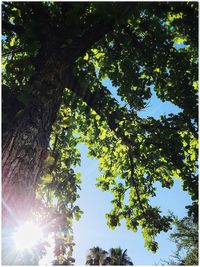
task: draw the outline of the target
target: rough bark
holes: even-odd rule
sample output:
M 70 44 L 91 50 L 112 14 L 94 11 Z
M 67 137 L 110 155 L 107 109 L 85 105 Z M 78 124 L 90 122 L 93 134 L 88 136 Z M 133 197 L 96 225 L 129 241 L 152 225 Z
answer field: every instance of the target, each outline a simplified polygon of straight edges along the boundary
M 62 66 L 58 64 L 54 64 L 54 69 L 50 63 L 49 59 L 48 62 L 31 78 L 29 86 L 33 87 L 30 107 L 18 112 L 9 127 L 7 127 L 3 133 L 2 168 L 2 198 L 3 202 L 2 213 L 3 226 L 10 227 L 14 227 L 17 223 L 26 218 L 30 209 L 33 205 L 36 186 L 42 171 L 42 166 L 47 149 L 52 125 L 55 120 L 61 99 L 63 86 L 61 79 Z

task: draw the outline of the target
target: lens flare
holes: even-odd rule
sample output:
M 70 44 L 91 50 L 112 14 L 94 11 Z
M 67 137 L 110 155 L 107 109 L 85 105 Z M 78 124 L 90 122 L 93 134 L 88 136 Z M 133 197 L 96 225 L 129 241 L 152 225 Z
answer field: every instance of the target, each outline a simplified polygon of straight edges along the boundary
M 35 224 L 31 222 L 26 222 L 25 224 L 19 227 L 16 231 L 14 235 L 14 240 L 16 248 L 20 250 L 24 250 L 26 249 L 28 250 L 36 246 L 43 237 L 42 229 L 36 224 Z

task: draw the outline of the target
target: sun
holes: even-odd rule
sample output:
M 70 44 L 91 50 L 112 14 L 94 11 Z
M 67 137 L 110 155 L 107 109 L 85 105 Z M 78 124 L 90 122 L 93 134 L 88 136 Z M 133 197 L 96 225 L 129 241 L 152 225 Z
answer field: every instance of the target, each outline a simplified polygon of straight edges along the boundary
M 17 249 L 21 250 L 25 250 L 25 249 L 29 250 L 33 248 L 34 246 L 38 244 L 41 239 L 42 241 L 43 235 L 43 233 L 41 227 L 38 226 L 38 225 L 31 222 L 26 222 L 26 223 L 20 226 L 16 231 L 14 235 L 14 242 Z

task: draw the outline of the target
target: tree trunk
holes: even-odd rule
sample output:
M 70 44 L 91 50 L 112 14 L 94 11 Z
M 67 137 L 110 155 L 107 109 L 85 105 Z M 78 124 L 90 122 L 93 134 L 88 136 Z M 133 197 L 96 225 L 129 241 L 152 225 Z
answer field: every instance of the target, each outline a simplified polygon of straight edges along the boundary
M 42 171 L 42 167 L 45 157 L 47 149 L 52 125 L 55 120 L 57 112 L 59 108 L 61 100 L 63 87 L 61 74 L 63 70 L 62 66 L 58 63 L 53 65 L 48 63 L 54 61 L 52 60 L 45 64 L 43 68 L 35 74 L 31 79 L 29 85 L 32 89 L 31 100 L 29 107 L 22 110 L 16 115 L 11 125 L 3 132 L 2 171 L 2 199 L 3 203 L 2 210 L 2 219 L 3 227 L 15 228 L 17 224 L 26 219 L 34 202 L 34 197 L 37 183 Z

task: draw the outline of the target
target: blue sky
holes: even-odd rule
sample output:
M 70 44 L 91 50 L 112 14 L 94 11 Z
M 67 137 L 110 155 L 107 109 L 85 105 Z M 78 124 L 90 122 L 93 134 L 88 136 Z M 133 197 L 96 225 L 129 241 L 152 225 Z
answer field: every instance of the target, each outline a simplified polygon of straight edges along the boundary
M 87 253 L 90 248 L 94 246 L 99 246 L 108 251 L 112 247 L 120 247 L 123 249 L 127 249 L 128 256 L 133 260 L 134 265 L 148 265 L 161 264 L 161 259 L 167 260 L 169 257 L 175 250 L 175 245 L 169 241 L 169 233 L 161 233 L 157 238 L 159 245 L 159 249 L 155 255 L 144 247 L 144 240 L 140 231 L 140 230 L 136 233 L 126 229 L 125 222 L 122 221 L 121 226 L 112 231 L 107 225 L 106 222 L 105 214 L 111 210 L 111 206 L 112 194 L 107 192 L 103 192 L 95 186 L 97 177 L 99 176 L 98 165 L 98 161 L 96 160 L 87 158 L 87 147 L 84 145 L 79 145 L 82 157 L 82 165 L 75 170 L 82 173 L 82 189 L 80 193 L 80 199 L 76 202 L 84 212 L 84 214 L 78 222 L 74 221 L 74 240 L 76 244 L 73 255 L 76 260 L 76 265 L 84 265 Z M 172 189 L 164 189 L 157 183 L 157 196 L 152 201 L 153 205 L 159 205 L 165 215 L 169 210 L 175 213 L 180 218 L 186 215 L 185 206 L 192 202 L 191 201 L 187 193 L 182 190 L 182 186 L 180 181 L 176 179 Z M 177 113 L 181 110 L 169 102 L 161 102 L 156 96 L 154 92 L 153 94 L 147 110 L 139 112 L 141 117 L 152 116 L 157 118 L 161 115 L 172 113 Z M 116 88 L 112 87 L 111 83 L 107 78 L 103 84 L 112 92 L 114 97 L 120 101 L 120 99 L 116 94 Z

